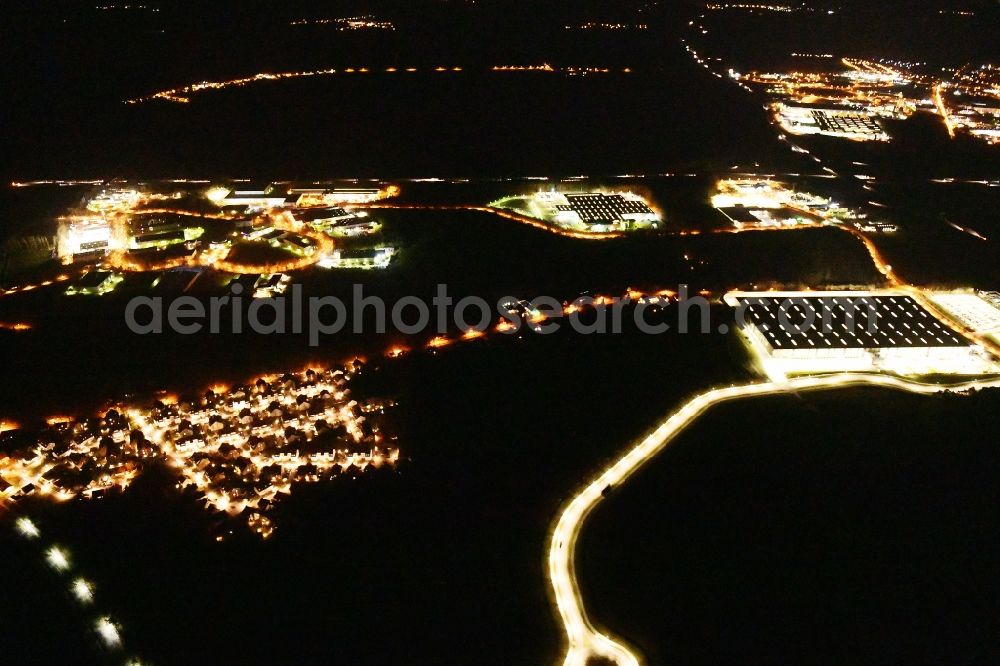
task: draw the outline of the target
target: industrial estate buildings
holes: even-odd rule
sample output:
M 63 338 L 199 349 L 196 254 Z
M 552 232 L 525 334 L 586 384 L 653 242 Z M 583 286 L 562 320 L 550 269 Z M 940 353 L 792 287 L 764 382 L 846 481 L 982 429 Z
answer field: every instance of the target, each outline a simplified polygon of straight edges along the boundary
M 724 300 L 737 310 L 737 323 L 770 376 L 843 371 L 886 371 L 903 375 L 954 374 L 981 374 L 996 370 L 993 362 L 982 348 L 974 345 L 929 311 L 912 296 L 904 293 L 888 292 L 731 292 Z
M 604 233 L 656 228 L 661 221 L 661 217 L 643 197 L 631 192 L 562 192 L 552 189 L 540 191 L 530 196 L 507 197 L 490 205 L 496 208 L 508 208 L 569 230 L 593 233 Z

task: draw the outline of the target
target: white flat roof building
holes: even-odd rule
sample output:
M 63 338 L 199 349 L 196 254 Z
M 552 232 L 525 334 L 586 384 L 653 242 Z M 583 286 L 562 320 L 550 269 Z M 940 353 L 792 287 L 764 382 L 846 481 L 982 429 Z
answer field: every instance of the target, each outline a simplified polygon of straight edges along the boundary
M 285 206 L 287 198 L 284 194 L 276 192 L 270 192 L 259 190 L 237 190 L 231 192 L 219 202 L 222 207 L 231 206 L 235 206 L 253 208 L 275 208 Z
M 931 301 L 938 306 L 947 314 L 963 325 L 979 334 L 987 335 L 1000 340 L 1000 302 L 996 302 L 988 296 L 984 297 L 978 293 L 937 293 L 930 296 Z
M 57 241 L 57 251 L 60 258 L 68 263 L 77 257 L 105 254 L 113 249 L 112 232 L 111 224 L 107 218 L 94 216 L 90 218 L 79 218 L 61 221 Z

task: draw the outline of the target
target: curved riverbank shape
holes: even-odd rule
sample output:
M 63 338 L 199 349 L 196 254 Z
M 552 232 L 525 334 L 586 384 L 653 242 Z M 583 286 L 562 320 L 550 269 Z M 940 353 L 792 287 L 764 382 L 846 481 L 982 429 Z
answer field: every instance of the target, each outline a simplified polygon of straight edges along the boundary
M 616 488 L 669 445 L 683 431 L 715 405 L 740 399 L 787 393 L 861 386 L 872 386 L 923 394 L 958 392 L 986 388 L 1000 388 L 1000 379 L 976 381 L 950 385 L 928 384 L 885 375 L 867 374 L 839 374 L 835 375 L 792 379 L 785 382 L 768 382 L 711 390 L 694 397 L 667 418 L 649 435 L 634 445 L 567 502 L 561 510 L 549 537 L 548 562 L 550 590 L 565 633 L 565 649 L 564 664 L 568 666 L 585 666 L 592 658 L 602 658 L 622 666 L 639 666 L 642 658 L 622 641 L 596 626 L 588 618 L 575 573 L 575 551 L 579 535 L 588 516 L 601 501 L 607 488 Z

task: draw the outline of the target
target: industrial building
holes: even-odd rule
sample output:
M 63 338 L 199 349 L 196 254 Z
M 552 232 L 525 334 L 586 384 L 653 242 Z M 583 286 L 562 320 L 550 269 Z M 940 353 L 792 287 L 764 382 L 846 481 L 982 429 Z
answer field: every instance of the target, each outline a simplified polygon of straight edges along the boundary
M 306 207 L 323 206 L 328 207 L 342 205 L 360 205 L 377 201 L 391 195 L 389 189 L 381 190 L 377 188 L 309 188 L 305 189 L 293 188 L 289 193 L 294 199 L 295 205 L 299 207 Z
M 297 220 L 316 230 L 331 236 L 349 237 L 365 235 L 375 233 L 381 228 L 381 224 L 376 221 L 369 219 L 365 212 L 355 213 L 336 206 L 331 207 L 311 208 L 296 211 L 294 215 Z
M 60 258 L 64 263 L 71 263 L 77 261 L 89 261 L 103 257 L 112 249 L 112 231 L 110 221 L 102 216 L 94 216 L 60 220 L 60 226 L 56 241 L 57 251 Z
M 935 293 L 930 296 L 932 302 L 948 315 L 967 328 L 979 334 L 991 336 L 995 340 L 1000 341 L 1000 295 L 995 292 L 952 292 L 948 293 Z
M 984 350 L 973 345 L 907 294 L 890 292 L 768 292 L 754 293 L 734 292 L 726 296 L 726 303 L 736 308 L 738 325 L 770 375 L 780 375 L 843 371 L 871 371 L 884 370 L 900 374 L 980 374 L 990 371 L 994 363 Z
M 838 135 L 858 135 L 875 137 L 884 134 L 883 130 L 875 118 L 867 114 L 859 113 L 831 112 L 820 110 L 813 110 L 812 115 L 821 133 L 830 133 Z
M 317 264 L 323 268 L 352 269 L 383 269 L 388 267 L 395 253 L 395 249 L 391 247 L 350 250 L 337 249 L 331 255 L 320 260 Z
M 269 189 L 267 190 L 238 190 L 230 192 L 218 202 L 223 208 L 230 207 L 244 209 L 263 209 L 278 208 L 294 202 L 294 198 L 291 202 L 284 192 Z
M 748 208 L 741 206 L 735 206 L 717 209 L 738 229 L 757 228 L 772 228 L 793 227 L 802 225 L 815 224 L 822 221 L 822 218 L 808 215 L 791 208 Z
M 783 128 L 796 135 L 814 134 L 844 138 L 859 141 L 889 141 L 890 137 L 878 122 L 871 111 L 835 109 L 824 109 L 801 106 L 788 106 L 778 103 L 775 107 L 777 118 Z
M 343 221 L 353 219 L 355 214 L 338 206 L 328 206 L 317 208 L 310 208 L 303 210 L 295 211 L 293 214 L 296 220 L 317 229 L 331 226 Z
M 530 214 L 565 227 L 583 229 L 593 232 L 602 232 L 626 230 L 647 227 L 655 227 L 660 221 L 660 217 L 642 197 L 629 192 L 611 193 L 594 192 L 586 193 L 562 193 L 551 190 L 536 193 L 529 201 Z
M 69 286 L 65 292 L 66 295 L 103 295 L 112 291 L 125 279 L 122 275 L 108 271 L 92 270 L 85 274 L 73 284 Z

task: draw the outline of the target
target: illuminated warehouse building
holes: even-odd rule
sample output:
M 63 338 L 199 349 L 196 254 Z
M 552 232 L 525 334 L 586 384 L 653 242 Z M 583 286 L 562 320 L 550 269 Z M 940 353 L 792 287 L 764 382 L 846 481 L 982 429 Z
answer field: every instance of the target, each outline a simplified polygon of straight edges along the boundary
M 98 259 L 107 254 L 113 247 L 111 223 L 105 218 L 100 216 L 61 219 L 56 241 L 58 254 L 63 263 L 70 263 L 76 261 L 88 261 Z
M 640 196 L 630 193 L 560 193 L 552 191 L 535 194 L 534 200 L 543 210 L 542 217 L 553 220 L 558 224 L 568 227 L 586 228 L 591 231 L 599 232 L 646 227 L 655 227 L 661 218 Z
M 870 371 L 883 370 L 903 375 L 940 374 L 979 374 L 990 371 L 994 364 L 982 349 L 973 346 L 908 295 L 896 293 L 846 292 L 784 292 L 748 293 L 733 292 L 726 296 L 726 302 L 737 309 L 737 318 L 747 339 L 771 376 L 841 371 Z

